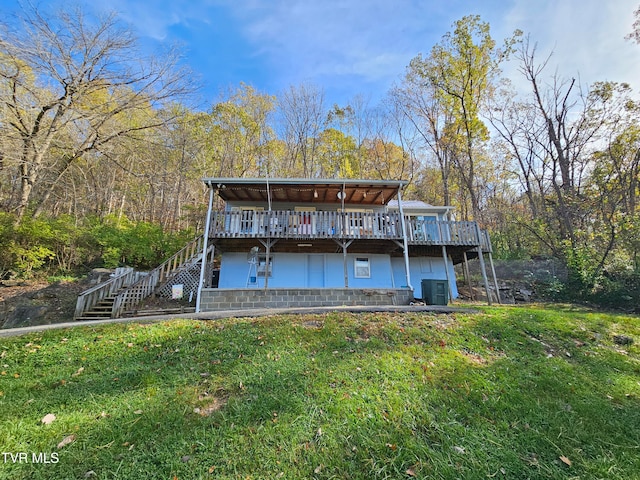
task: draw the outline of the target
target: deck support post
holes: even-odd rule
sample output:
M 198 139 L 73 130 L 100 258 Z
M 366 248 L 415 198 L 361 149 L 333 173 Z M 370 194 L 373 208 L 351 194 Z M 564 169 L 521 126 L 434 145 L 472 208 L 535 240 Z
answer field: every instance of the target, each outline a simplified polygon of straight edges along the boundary
M 473 302 L 475 300 L 473 290 L 468 262 L 467 252 L 465 251 L 463 252 L 464 266 L 464 270 L 465 282 L 466 282 L 469 289 L 470 297 Z
M 478 254 L 478 258 L 480 263 L 481 271 L 483 278 L 488 305 L 492 305 L 491 295 L 486 271 L 484 259 L 484 255 L 481 244 L 481 233 L 479 227 L 476 222 L 476 228 L 478 239 L 478 248 L 477 246 Z
M 502 304 L 500 293 L 498 285 L 497 280 L 494 264 L 491 251 L 488 252 L 490 267 L 492 272 L 494 287 L 495 285 L 496 297 L 499 304 Z
M 347 254 L 347 248 L 352 244 L 353 240 L 340 240 L 334 239 L 335 242 L 342 247 L 343 253 L 343 260 L 344 282 L 345 288 L 349 287 L 348 277 Z
M 398 200 L 398 204 L 400 219 L 401 226 L 403 238 L 403 250 L 405 267 L 406 283 L 408 288 L 413 292 L 413 286 L 411 285 L 410 268 L 409 260 L 408 243 L 406 224 L 402 205 L 401 186 L 399 186 L 397 194 Z
M 210 231 L 213 201 L 215 191 L 212 185 L 209 184 L 210 191 L 206 222 L 205 223 L 205 229 L 203 243 L 203 249 L 200 276 L 198 286 L 195 310 L 196 314 L 200 312 L 201 296 L 204 280 L 206 269 L 208 242 Z
M 442 245 L 442 254 L 443 258 L 446 277 L 449 290 L 449 294 L 448 296 L 450 300 L 451 298 L 451 292 L 453 291 L 450 274 L 448 270 L 448 259 L 446 247 L 445 245 Z
M 496 276 L 494 264 L 492 256 L 492 249 L 491 240 L 489 235 L 486 230 L 485 235 L 489 257 L 489 260 L 493 278 L 494 285 L 496 290 L 496 297 L 499 304 L 502 304 L 499 287 L 497 281 L 497 276 Z
M 266 290 L 268 287 L 268 282 L 270 270 L 269 269 L 270 253 L 271 247 L 277 243 L 278 239 L 273 240 L 270 239 L 266 240 L 259 240 L 261 244 L 265 247 L 266 252 L 265 261 L 265 280 L 264 289 Z

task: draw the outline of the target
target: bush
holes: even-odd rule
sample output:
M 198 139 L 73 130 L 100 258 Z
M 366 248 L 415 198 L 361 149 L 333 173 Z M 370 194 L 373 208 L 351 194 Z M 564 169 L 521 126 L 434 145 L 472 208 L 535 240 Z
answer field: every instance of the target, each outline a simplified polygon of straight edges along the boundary
M 91 229 L 91 234 L 101 249 L 101 256 L 105 267 L 110 268 L 121 266 L 130 266 L 141 269 L 149 269 L 155 267 L 178 250 L 183 247 L 186 242 L 193 237 L 193 232 L 165 233 L 161 226 L 145 222 L 133 222 L 124 217 L 119 219 L 113 216 L 109 216 L 96 222 Z
M 140 269 L 152 269 L 185 245 L 194 235 L 192 231 L 173 233 L 164 232 L 161 226 L 145 222 L 133 222 L 126 218 L 107 217 L 103 219 L 97 218 L 89 218 L 78 224 L 71 216 L 64 215 L 53 218 L 37 218 L 25 217 L 19 225 L 15 226 L 15 216 L 5 213 L 0 213 L 0 278 L 30 278 L 37 275 L 60 276 L 75 276 L 95 266 L 116 267 L 125 265 Z

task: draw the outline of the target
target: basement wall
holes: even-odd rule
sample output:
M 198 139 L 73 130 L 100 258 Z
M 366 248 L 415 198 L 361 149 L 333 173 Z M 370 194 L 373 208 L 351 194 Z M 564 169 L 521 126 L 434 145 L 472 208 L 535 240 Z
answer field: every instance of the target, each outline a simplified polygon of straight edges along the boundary
M 203 289 L 201 295 L 201 311 L 233 310 L 239 309 L 275 308 L 298 307 L 334 306 L 351 306 L 358 305 L 369 306 L 392 305 L 408 305 L 413 299 L 413 291 L 406 289 L 389 289 L 327 288 L 319 289 L 301 288 L 267 289 L 248 288 L 244 289 Z

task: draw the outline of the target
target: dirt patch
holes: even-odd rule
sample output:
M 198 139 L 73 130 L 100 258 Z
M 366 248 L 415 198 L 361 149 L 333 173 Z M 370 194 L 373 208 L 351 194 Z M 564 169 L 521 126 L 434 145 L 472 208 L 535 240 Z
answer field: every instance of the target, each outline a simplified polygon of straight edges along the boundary
M 194 408 L 194 412 L 202 416 L 209 416 L 214 413 L 222 409 L 226 404 L 229 398 L 220 398 L 214 397 L 207 402 L 203 406 Z
M 16 284 L 12 283 L 0 283 L 0 328 L 4 328 L 6 321 L 15 316 L 17 310 L 33 307 L 32 311 L 38 312 L 37 318 L 33 318 L 29 320 L 30 325 L 43 325 L 67 322 L 72 320 L 75 308 L 76 300 L 79 293 L 88 288 L 88 282 L 84 281 L 76 282 L 62 282 L 51 284 L 44 282 L 24 282 Z

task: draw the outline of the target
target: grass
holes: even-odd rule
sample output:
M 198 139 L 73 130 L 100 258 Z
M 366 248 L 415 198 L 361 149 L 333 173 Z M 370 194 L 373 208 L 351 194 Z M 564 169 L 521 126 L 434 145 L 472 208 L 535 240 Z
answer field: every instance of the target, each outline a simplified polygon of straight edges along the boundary
M 435 314 L 333 314 L 310 316 L 278 316 L 210 322 L 180 320 L 157 324 L 127 324 L 61 330 L 2 340 L 0 347 L 0 451 L 14 454 L 27 453 L 27 461 L 12 461 L 12 456 L 0 456 L 0 479 L 210 479 L 329 479 L 436 478 L 640 479 L 640 318 L 602 313 L 567 306 L 483 307 L 479 313 Z M 634 345 L 615 345 L 613 336 L 622 334 L 636 339 Z M 46 414 L 56 415 L 50 424 L 41 423 Z M 49 455 L 33 463 L 33 453 Z M 71 443 L 57 447 L 65 437 Z

